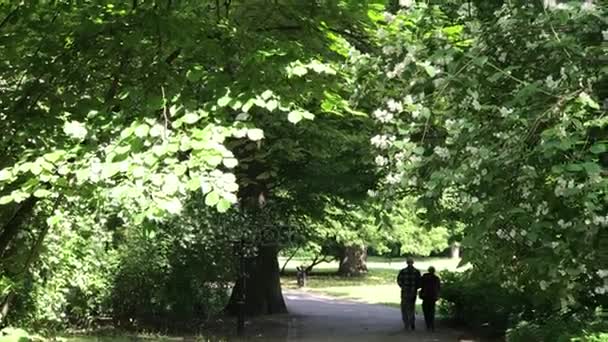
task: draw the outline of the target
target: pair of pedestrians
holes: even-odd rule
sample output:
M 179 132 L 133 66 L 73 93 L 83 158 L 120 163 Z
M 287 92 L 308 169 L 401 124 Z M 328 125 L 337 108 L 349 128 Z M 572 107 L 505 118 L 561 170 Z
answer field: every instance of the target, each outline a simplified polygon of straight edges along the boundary
M 435 309 L 436 300 L 438 300 L 440 288 L 440 279 L 435 273 L 434 267 L 429 267 L 428 272 L 423 275 L 413 266 L 414 262 L 412 258 L 407 258 L 407 267 L 401 270 L 398 275 L 397 282 L 401 289 L 401 310 L 403 322 L 406 329 L 415 330 L 415 306 L 419 288 L 420 290 L 420 297 L 424 303 L 422 305 L 427 331 L 434 331 Z

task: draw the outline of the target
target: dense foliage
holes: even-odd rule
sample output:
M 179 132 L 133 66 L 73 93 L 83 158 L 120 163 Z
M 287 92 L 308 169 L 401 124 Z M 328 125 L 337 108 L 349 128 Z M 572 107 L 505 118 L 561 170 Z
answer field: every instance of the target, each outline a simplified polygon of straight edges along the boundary
M 90 325 L 109 315 L 118 325 L 165 327 L 170 320 L 196 326 L 244 293 L 250 313 L 284 312 L 276 259 L 280 249 L 303 247 L 320 254 L 361 253 L 352 249 L 370 246 L 382 252 L 397 244 L 405 254 L 428 254 L 462 238 L 473 271 L 452 282 L 446 296 L 454 313 L 507 330 L 512 341 L 543 332 L 542 319 L 572 317 L 586 321 L 608 305 L 608 67 L 608 4 L 602 0 L 556 4 L 552 1 L 387 1 L 333 0 L 145 1 L 48 1 L 0 2 L 0 151 L 0 311 L 0 325 L 28 326 L 36 330 Z M 237 276 L 236 259 L 243 255 L 247 283 Z M 480 308 L 476 293 L 498 310 Z M 236 284 L 229 300 L 227 287 Z
M 537 316 L 592 311 L 607 303 L 608 280 L 606 246 L 608 238 L 608 159 L 608 137 L 605 102 L 608 77 L 606 63 L 606 3 L 573 3 L 547 8 L 533 2 L 514 2 L 501 5 L 465 3 L 461 6 L 418 4 L 396 13 L 387 13 L 388 24 L 377 33 L 382 54 L 353 54 L 352 61 L 360 76 L 360 86 L 354 97 L 360 101 L 378 100 L 374 116 L 378 124 L 378 134 L 371 141 L 378 149 L 377 164 L 385 173 L 382 195 L 392 198 L 416 193 L 429 221 L 461 221 L 466 223 L 464 244 L 469 248 L 464 256 L 486 277 L 508 290 L 509 295 L 522 294 L 528 301 L 521 304 Z

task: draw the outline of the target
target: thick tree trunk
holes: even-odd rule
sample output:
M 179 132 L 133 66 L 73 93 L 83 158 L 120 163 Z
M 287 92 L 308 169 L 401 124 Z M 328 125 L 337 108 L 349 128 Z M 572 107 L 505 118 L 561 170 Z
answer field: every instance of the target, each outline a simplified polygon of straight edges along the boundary
M 246 274 L 244 287 L 245 297 L 244 310 L 247 315 L 257 315 L 286 313 L 287 309 L 283 297 L 281 288 L 278 259 L 278 248 L 274 246 L 265 246 L 260 248 L 258 254 L 253 260 L 249 260 L 246 264 Z M 234 314 L 238 313 L 239 306 L 238 302 L 242 286 L 240 278 L 234 286 L 230 300 L 227 309 L 229 313 Z
M 0 257 L 3 256 L 13 238 L 17 235 L 22 224 L 27 218 L 29 218 L 38 200 L 36 197 L 31 196 L 23 202 L 19 204 L 12 216 L 4 226 L 0 235 Z
M 456 242 L 453 242 L 450 247 L 450 255 L 452 259 L 459 259 L 461 254 L 460 245 L 461 247 L 460 243 Z
M 358 276 L 363 274 L 367 272 L 367 268 L 366 264 L 367 258 L 367 248 L 364 246 L 346 246 L 343 251 L 342 258 L 341 257 L 338 273 L 343 276 Z

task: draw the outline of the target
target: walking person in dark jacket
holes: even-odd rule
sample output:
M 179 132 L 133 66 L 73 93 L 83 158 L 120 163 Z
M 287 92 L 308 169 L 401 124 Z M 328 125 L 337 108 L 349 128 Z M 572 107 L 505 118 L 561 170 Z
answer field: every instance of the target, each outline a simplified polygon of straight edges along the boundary
M 401 289 L 401 307 L 402 319 L 406 329 L 411 328 L 411 330 L 415 330 L 415 307 L 417 292 L 420 287 L 421 275 L 419 271 L 413 266 L 414 262 L 412 258 L 407 258 L 407 267 L 400 271 L 397 278 L 397 282 Z
M 423 302 L 422 305 L 427 331 L 434 331 L 435 309 L 435 304 L 439 297 L 440 288 L 441 284 L 440 279 L 435 273 L 435 268 L 431 266 L 428 270 L 428 272 L 423 275 L 421 279 L 421 285 L 420 296 Z

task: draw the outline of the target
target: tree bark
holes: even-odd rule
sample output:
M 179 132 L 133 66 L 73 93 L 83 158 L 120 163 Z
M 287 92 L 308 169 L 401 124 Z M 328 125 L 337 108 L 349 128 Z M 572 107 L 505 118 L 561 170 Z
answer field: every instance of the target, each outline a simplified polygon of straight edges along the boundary
M 22 224 L 31 214 L 38 199 L 32 196 L 21 203 L 19 205 L 12 216 L 4 226 L 0 235 L 0 257 L 3 256 L 13 238 L 17 235 Z
M 246 274 L 244 286 L 239 278 L 234 286 L 227 308 L 227 311 L 232 314 L 238 314 L 238 301 L 240 297 L 240 291 L 244 287 L 245 295 L 245 300 L 244 309 L 246 314 L 251 316 L 257 315 L 286 313 L 287 309 L 283 298 L 280 281 L 280 277 L 278 259 L 278 248 L 275 246 L 263 246 L 256 257 L 246 262 Z
M 367 273 L 367 268 L 366 264 L 367 258 L 367 248 L 364 246 L 358 246 L 348 246 L 344 247 L 343 253 L 341 258 L 339 267 L 338 274 L 342 276 L 358 276 Z
M 450 247 L 450 255 L 452 259 L 459 259 L 461 254 L 460 245 L 461 247 L 460 243 L 456 242 L 453 242 Z

